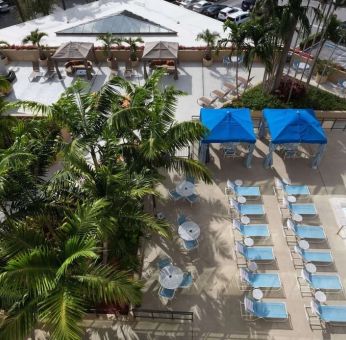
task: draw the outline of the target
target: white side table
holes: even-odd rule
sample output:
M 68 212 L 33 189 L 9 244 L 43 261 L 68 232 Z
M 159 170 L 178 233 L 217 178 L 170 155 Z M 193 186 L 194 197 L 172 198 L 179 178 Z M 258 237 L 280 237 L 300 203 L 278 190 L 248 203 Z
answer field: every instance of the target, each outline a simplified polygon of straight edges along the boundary
M 305 266 L 306 271 L 310 273 L 315 273 L 317 270 L 316 266 L 313 263 L 309 262 L 310 263 L 306 263 Z
M 250 218 L 247 216 L 242 216 L 240 220 L 241 220 L 241 223 L 246 225 L 250 223 Z
M 252 238 L 248 237 L 247 236 L 244 240 L 244 244 L 248 247 L 252 247 L 254 244 L 254 240 Z
M 247 266 L 250 271 L 252 272 L 256 272 L 258 268 L 258 266 L 256 262 L 250 261 Z
M 295 222 L 302 222 L 303 218 L 302 215 L 298 214 L 294 214 L 293 213 L 292 218 Z
M 326 302 L 327 298 L 324 292 L 323 292 L 319 290 L 317 291 L 316 291 L 314 295 L 315 299 L 321 303 L 322 303 Z
M 252 293 L 253 298 L 257 300 L 261 300 L 263 297 L 263 291 L 261 289 L 257 288 L 253 290 Z
M 298 243 L 299 247 L 304 250 L 310 249 L 309 248 L 309 242 L 308 242 L 305 240 L 300 240 Z
M 246 203 L 246 198 L 243 196 L 238 196 L 237 199 L 238 203 L 242 204 Z
M 236 186 L 241 186 L 243 183 L 244 182 L 240 179 L 236 179 L 234 182 Z
M 287 201 L 290 203 L 295 203 L 296 201 L 296 197 L 292 195 L 288 195 L 290 196 L 287 196 Z

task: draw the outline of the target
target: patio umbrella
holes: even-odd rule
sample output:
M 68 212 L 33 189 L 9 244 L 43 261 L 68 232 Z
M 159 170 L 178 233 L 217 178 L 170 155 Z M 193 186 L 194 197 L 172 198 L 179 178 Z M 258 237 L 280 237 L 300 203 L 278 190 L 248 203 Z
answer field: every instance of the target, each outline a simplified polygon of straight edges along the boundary
M 183 279 L 183 271 L 179 268 L 175 266 L 171 265 L 169 265 L 160 270 L 159 281 L 162 286 L 163 287 L 169 289 L 177 289 L 181 283 Z
M 179 236 L 184 240 L 187 241 L 193 241 L 197 239 L 200 235 L 200 228 L 197 223 L 196 223 L 192 221 L 187 221 L 185 222 L 179 226 L 178 231 Z

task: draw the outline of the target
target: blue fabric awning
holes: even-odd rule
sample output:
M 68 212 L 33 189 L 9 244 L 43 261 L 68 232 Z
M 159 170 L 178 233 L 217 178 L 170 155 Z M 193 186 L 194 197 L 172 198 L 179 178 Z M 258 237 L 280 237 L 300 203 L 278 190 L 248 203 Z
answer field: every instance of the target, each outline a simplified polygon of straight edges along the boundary
M 230 108 L 218 109 L 212 109 L 202 108 L 200 111 L 200 119 L 203 125 L 209 130 L 209 134 L 202 140 L 202 143 L 216 143 L 239 142 L 256 143 L 256 138 L 249 108 L 244 108 L 234 109 Z
M 267 109 L 269 108 L 263 110 L 263 115 L 267 124 L 271 137 L 271 142 L 275 144 L 290 143 L 302 143 L 325 144 L 327 143 L 327 139 L 323 129 L 319 121 L 316 119 L 314 111 L 311 109 Z

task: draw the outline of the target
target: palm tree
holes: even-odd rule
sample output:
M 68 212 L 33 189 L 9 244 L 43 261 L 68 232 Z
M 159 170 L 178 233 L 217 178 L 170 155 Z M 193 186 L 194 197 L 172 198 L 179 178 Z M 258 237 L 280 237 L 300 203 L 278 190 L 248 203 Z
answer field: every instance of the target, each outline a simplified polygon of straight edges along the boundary
M 104 33 L 106 34 L 102 34 L 97 37 L 97 40 L 101 41 L 103 44 L 105 54 L 107 55 L 108 61 L 112 61 L 113 58 L 111 48 L 113 47 L 111 46 L 115 44 L 119 45 L 120 44 L 122 40 L 120 38 L 116 38 L 112 33 Z
M 41 41 L 43 37 L 48 36 L 48 34 L 44 32 L 40 32 L 38 28 L 37 29 L 33 31 L 22 40 L 22 42 L 23 44 L 32 43 L 33 46 L 37 46 L 39 52 L 39 56 L 40 60 L 44 60 L 46 59 L 46 55 L 44 53 L 42 48 Z
M 231 48 L 235 50 L 235 53 L 237 57 L 237 60 L 239 60 L 242 51 L 244 47 L 244 43 L 246 36 L 246 31 L 244 30 L 242 25 L 238 25 L 228 19 L 224 22 L 223 27 L 224 31 L 230 30 L 229 31 L 227 38 L 220 39 L 218 42 L 218 48 L 225 47 L 229 44 L 231 44 Z M 239 99 L 239 92 L 238 83 L 239 85 L 238 78 L 239 64 L 237 61 L 236 66 L 236 94 Z
M 280 10 L 274 14 L 279 13 L 280 25 L 280 35 L 282 39 L 283 43 L 282 49 L 276 70 L 273 85 L 271 89 L 273 91 L 277 90 L 280 84 L 283 74 L 284 69 L 289 51 L 290 50 L 297 24 L 299 23 L 304 33 L 310 32 L 310 25 L 309 20 L 306 13 L 308 8 L 307 6 L 302 4 L 302 0 L 289 0 L 287 4 L 280 6 Z
M 95 201 L 83 205 L 66 215 L 65 219 L 53 235 L 47 236 L 43 228 L 36 228 L 29 222 L 12 222 L 10 226 L 4 226 L 1 230 L 1 252 L 3 263 L 0 278 L 0 296 L 5 315 L 1 324 L 1 337 L 15 340 L 24 339 L 34 327 L 39 326 L 49 330 L 52 339 L 80 339 L 83 330 L 80 324 L 89 307 L 101 304 L 122 306 L 130 303 L 139 304 L 141 283 L 130 277 L 129 273 L 101 264 L 98 246 L 94 231 L 102 221 L 103 211 L 108 202 L 102 201 Z
M 8 112 L 16 107 L 16 105 L 12 103 L 7 102 L 0 97 L 0 149 L 6 149 L 12 144 L 13 140 L 13 134 L 12 129 L 16 126 L 17 122 L 13 117 L 7 115 Z M 2 89 L 3 90 L 7 91 L 9 87 L 8 81 L 2 77 L 0 77 L 0 94 Z
M 126 38 L 122 39 L 122 41 L 128 44 L 130 48 L 130 60 L 134 62 L 137 61 L 138 57 L 137 55 L 138 45 L 136 44 L 145 42 L 143 40 L 143 39 L 139 37 L 133 38 L 129 37 L 131 38 Z
M 210 61 L 208 60 L 212 60 L 212 50 L 215 46 L 218 37 L 219 38 L 220 37 L 219 33 L 215 32 L 211 32 L 208 28 L 197 35 L 196 39 L 197 41 L 201 40 L 207 44 L 206 49 L 204 55 L 204 59 Z
M 255 19 L 252 19 L 244 24 L 243 23 L 243 28 L 246 33 L 247 41 L 245 44 L 244 59 L 244 64 L 248 69 L 248 76 L 247 83 L 246 87 L 250 81 L 253 64 L 256 57 L 264 64 L 267 72 L 272 72 L 272 58 L 274 51 L 273 45 L 270 40 L 271 27 L 265 26 L 260 21 Z

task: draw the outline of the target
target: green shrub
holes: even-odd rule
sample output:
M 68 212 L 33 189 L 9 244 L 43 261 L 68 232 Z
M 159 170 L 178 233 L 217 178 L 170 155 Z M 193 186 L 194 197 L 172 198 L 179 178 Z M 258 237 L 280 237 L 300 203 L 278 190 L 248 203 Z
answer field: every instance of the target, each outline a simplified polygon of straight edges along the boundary
M 264 94 L 262 91 L 262 86 L 261 84 L 246 91 L 239 100 L 234 100 L 231 107 L 247 107 L 253 110 L 261 110 L 265 108 L 286 108 L 290 107 L 301 108 L 311 108 L 317 110 L 346 111 L 346 100 L 328 92 L 309 85 L 307 93 L 300 98 L 293 99 L 288 103 L 287 103 L 276 96 L 271 94 Z

